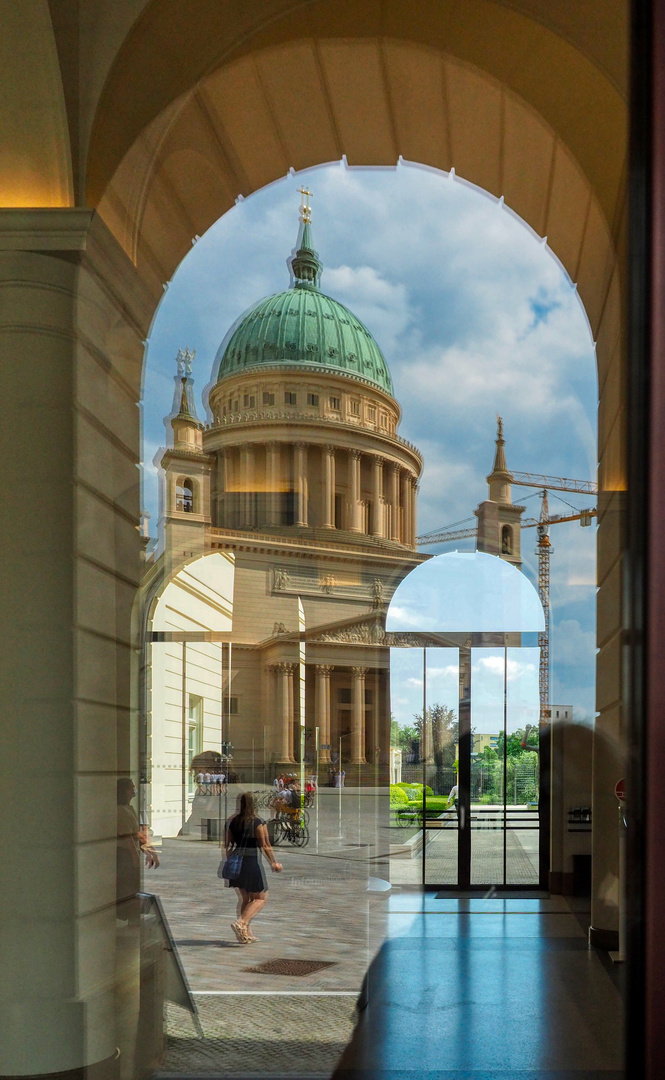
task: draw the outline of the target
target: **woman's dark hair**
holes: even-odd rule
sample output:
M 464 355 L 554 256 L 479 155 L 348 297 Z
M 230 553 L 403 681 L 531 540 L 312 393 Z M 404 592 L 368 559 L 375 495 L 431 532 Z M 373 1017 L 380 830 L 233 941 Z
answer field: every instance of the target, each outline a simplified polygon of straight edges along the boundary
M 243 792 L 239 798 L 238 817 L 245 821 L 252 821 L 256 816 L 256 809 L 254 797 L 251 792 Z

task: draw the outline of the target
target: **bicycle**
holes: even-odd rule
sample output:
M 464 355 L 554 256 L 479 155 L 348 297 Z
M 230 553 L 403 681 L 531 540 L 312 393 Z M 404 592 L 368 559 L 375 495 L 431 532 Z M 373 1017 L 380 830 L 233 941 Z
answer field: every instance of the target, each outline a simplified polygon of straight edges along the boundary
M 305 847 L 309 841 L 309 831 L 304 812 L 294 815 L 286 814 L 282 812 L 269 823 L 269 835 L 273 844 L 278 845 L 284 841 L 298 847 Z

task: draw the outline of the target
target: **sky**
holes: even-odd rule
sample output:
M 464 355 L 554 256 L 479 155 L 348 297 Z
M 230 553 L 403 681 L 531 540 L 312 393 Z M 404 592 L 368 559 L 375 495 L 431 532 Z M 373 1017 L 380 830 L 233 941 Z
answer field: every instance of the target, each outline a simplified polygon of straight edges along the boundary
M 389 365 L 403 414 L 399 433 L 419 447 L 425 462 L 418 498 L 418 533 L 472 519 L 474 507 L 488 495 L 485 478 L 492 465 L 497 413 L 503 417 L 509 469 L 587 480 L 596 479 L 597 378 L 594 347 L 586 317 L 575 288 L 549 248 L 506 205 L 453 175 L 402 163 L 395 169 L 355 169 L 340 162 L 288 176 L 238 203 L 196 242 L 170 281 L 156 314 L 147 345 L 143 406 L 144 456 L 144 501 L 155 534 L 157 519 L 157 485 L 153 457 L 165 440 L 163 418 L 171 411 L 176 352 L 183 347 L 197 349 L 193 372 L 201 419 L 205 416 L 201 395 L 210 380 L 215 355 L 231 324 L 260 298 L 289 287 L 288 264 L 298 232 L 299 186 L 312 190 L 313 240 L 324 265 L 321 290 L 350 307 L 375 337 Z M 595 650 L 595 527 L 583 528 L 576 522 L 552 527 L 551 596 L 552 702 L 573 706 L 579 721 L 593 717 Z M 535 529 L 522 530 L 524 570 L 536 582 Z M 513 500 L 527 506 L 526 516 L 538 517 L 539 499 L 531 489 L 513 487 Z M 409 724 L 419 694 L 413 687 L 394 708 L 399 722 Z M 580 509 L 594 499 L 561 493 L 564 500 Z M 550 513 L 563 513 L 567 505 L 550 496 Z M 452 549 L 473 550 L 471 540 L 455 542 Z M 438 545 L 424 549 L 433 554 L 452 548 Z

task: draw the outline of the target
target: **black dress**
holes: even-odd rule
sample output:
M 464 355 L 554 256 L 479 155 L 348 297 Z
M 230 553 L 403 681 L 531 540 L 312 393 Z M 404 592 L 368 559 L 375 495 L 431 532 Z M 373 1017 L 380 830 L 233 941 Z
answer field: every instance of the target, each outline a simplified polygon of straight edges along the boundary
M 258 827 L 265 824 L 260 818 L 255 818 L 250 822 L 245 822 L 238 815 L 230 820 L 228 830 L 235 849 L 240 849 L 242 856 L 240 875 L 229 883 L 234 887 L 240 888 L 250 893 L 258 893 L 267 891 L 268 887 L 263 867 L 263 863 L 256 835 Z

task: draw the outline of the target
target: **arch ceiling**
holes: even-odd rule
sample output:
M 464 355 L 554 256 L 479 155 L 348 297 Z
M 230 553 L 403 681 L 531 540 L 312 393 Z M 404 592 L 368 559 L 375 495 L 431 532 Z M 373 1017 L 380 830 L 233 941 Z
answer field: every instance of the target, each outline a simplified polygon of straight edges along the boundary
M 621 293 L 619 268 L 624 247 L 626 139 L 624 4 L 611 0 L 605 5 L 483 0 L 395 0 L 358 5 L 344 0 L 248 2 L 231 14 L 227 3 L 200 0 L 196 19 L 183 19 L 183 0 L 148 3 L 116 59 L 98 108 L 88 160 L 88 194 L 157 297 L 193 242 L 238 199 L 287 174 L 345 156 L 350 165 L 394 166 L 399 158 L 455 173 L 507 203 L 550 247 L 578 287 L 597 346 L 601 403 L 600 427 L 601 485 L 607 490 L 623 489 L 623 419 L 620 408 Z

